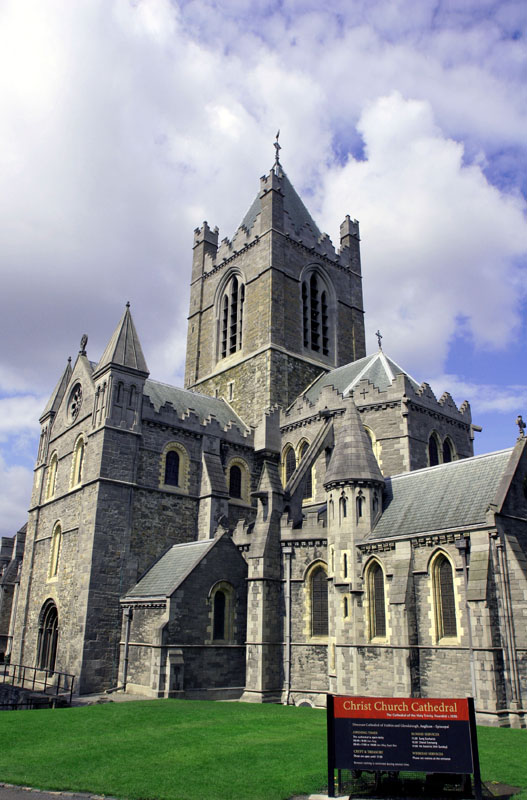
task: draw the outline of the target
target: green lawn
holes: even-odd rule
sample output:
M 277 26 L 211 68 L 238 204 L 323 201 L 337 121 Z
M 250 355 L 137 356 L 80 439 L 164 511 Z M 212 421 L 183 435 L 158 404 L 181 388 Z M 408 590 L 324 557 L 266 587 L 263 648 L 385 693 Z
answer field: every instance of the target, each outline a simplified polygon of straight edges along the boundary
M 69 709 L 7 712 L 0 714 L 0 781 L 54 790 L 87 791 L 124 798 L 171 800 L 281 800 L 295 794 L 315 792 L 326 784 L 325 712 L 308 708 L 193 701 L 160 700 L 109 704 Z M 525 788 L 521 796 L 527 800 L 527 731 L 478 728 L 483 780 L 496 780 Z

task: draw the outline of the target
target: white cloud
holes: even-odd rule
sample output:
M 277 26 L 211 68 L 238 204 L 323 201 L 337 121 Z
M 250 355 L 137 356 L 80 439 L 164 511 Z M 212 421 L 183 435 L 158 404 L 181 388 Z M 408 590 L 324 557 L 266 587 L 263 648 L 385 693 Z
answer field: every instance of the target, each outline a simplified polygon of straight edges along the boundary
M 436 126 L 429 103 L 405 99 L 397 92 L 369 104 L 357 126 L 364 137 L 366 160 L 349 160 L 346 166 L 328 171 L 324 189 L 324 220 L 334 223 L 343 210 L 360 209 L 363 260 L 365 272 L 365 301 L 370 343 L 377 326 L 385 333 L 385 350 L 423 376 L 440 370 L 444 364 L 452 338 L 461 330 L 480 347 L 502 348 L 520 326 L 520 305 L 526 294 L 527 274 L 517 266 L 517 259 L 527 253 L 527 233 L 523 217 L 525 206 L 518 197 L 501 193 L 487 182 L 478 165 L 463 166 L 463 146 L 447 137 Z
M 439 392 L 438 397 L 445 391 L 449 392 L 451 396 L 468 400 L 473 407 L 473 414 L 475 408 L 481 414 L 490 412 L 511 413 L 511 420 L 521 411 L 527 408 L 527 384 L 521 384 L 505 386 L 489 383 L 476 383 L 462 380 L 458 376 L 450 374 L 442 374 L 431 379 L 430 384 L 434 392 Z
M 515 262 L 522 248 L 521 200 L 489 184 L 519 186 L 527 103 L 523 102 L 522 41 L 512 38 L 521 18 L 521 4 L 505 0 L 494 3 L 459 0 L 445 4 L 415 4 L 415 0 L 336 0 L 331 4 L 293 0 L 281 3 L 203 0 L 77 0 L 69 5 L 60 0 L 5 0 L 0 7 L 0 247 L 2 351 L 0 355 L 1 390 L 25 396 L 18 404 L 7 400 L 0 435 L 28 435 L 61 373 L 68 355 L 75 357 L 81 333 L 89 333 L 88 356 L 99 358 L 128 299 L 153 378 L 176 382 L 182 372 L 193 229 L 205 219 L 220 227 L 220 237 L 231 236 L 257 191 L 259 176 L 273 164 L 273 134 L 281 128 L 282 163 L 318 221 L 333 234 L 347 211 L 361 220 L 368 329 L 383 329 L 385 349 L 418 375 L 443 372 L 450 339 L 460 328 L 482 346 L 504 346 L 517 324 L 524 279 Z M 346 160 L 363 138 L 366 161 Z
M 20 465 L 9 466 L 0 452 L 0 484 L 2 488 L 0 495 L 0 535 L 10 536 L 17 532 L 26 521 L 31 493 L 33 475 L 31 470 Z
M 0 397 L 0 441 L 5 440 L 7 436 L 26 434 L 36 434 L 40 429 L 38 420 L 44 409 L 47 401 L 43 396 L 37 397 L 29 395 L 24 396 L 8 397 Z

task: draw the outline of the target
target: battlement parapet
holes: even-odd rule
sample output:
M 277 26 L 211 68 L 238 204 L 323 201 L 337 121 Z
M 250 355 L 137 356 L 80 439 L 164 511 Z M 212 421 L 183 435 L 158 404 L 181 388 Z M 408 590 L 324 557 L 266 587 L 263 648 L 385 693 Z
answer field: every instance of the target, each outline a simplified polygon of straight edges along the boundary
M 206 221 L 204 221 L 201 227 L 194 228 L 194 246 L 206 242 L 216 247 L 217 247 L 219 230 L 217 226 L 212 230 Z

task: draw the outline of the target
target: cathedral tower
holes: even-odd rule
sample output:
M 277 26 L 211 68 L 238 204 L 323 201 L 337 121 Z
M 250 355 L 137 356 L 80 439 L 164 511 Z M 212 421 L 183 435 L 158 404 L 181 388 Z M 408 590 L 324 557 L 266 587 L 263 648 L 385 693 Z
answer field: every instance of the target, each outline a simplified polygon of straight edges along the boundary
M 282 168 L 277 153 L 276 162 L 269 174 L 261 178 L 259 192 L 231 241 L 224 239 L 218 246 L 218 231 L 210 228 L 206 222 L 195 233 L 187 347 L 185 386 L 201 392 L 225 398 L 248 424 L 258 424 L 264 410 L 276 404 L 286 407 L 320 374 L 365 356 L 361 269 L 358 223 L 347 216 L 341 226 L 340 249 L 336 251 L 328 236 L 320 232 Z

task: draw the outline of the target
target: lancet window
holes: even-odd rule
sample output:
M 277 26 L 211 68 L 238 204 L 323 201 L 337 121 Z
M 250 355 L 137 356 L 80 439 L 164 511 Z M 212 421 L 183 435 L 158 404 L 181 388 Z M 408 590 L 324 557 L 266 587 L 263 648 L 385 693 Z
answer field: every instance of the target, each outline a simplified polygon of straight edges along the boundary
M 327 573 L 323 567 L 319 566 L 313 572 L 311 576 L 311 628 L 313 636 L 328 636 L 328 596 Z
M 243 310 L 245 298 L 245 286 L 239 279 L 237 275 L 233 275 L 226 285 L 221 304 L 221 357 L 223 358 L 242 349 L 243 319 Z
M 328 293 L 327 288 L 317 273 L 314 272 L 302 282 L 303 331 L 303 338 L 304 348 L 328 356 L 330 352 Z
M 368 570 L 367 583 L 369 615 L 369 631 L 370 639 L 386 636 L 386 611 L 384 581 L 384 574 L 381 566 L 377 561 L 373 561 Z
M 37 651 L 37 664 L 39 669 L 46 669 L 53 672 L 55 665 L 58 637 L 58 613 L 56 605 L 52 600 L 48 600 L 44 605 L 40 614 Z
M 310 469 L 307 474 L 304 488 L 303 499 L 310 499 L 313 494 L 313 482 L 312 469 Z M 299 451 L 299 458 L 300 462 L 303 459 L 309 448 L 309 443 L 306 441 L 301 444 Z
M 439 640 L 457 636 L 457 627 L 454 582 L 452 565 L 449 559 L 444 555 L 441 552 L 434 561 L 432 568 L 432 577 L 437 638 Z

